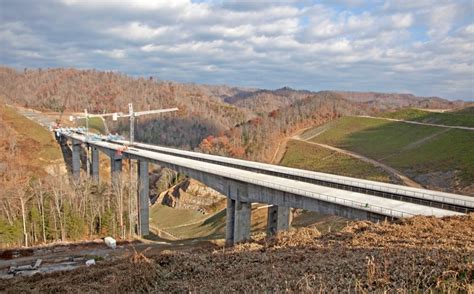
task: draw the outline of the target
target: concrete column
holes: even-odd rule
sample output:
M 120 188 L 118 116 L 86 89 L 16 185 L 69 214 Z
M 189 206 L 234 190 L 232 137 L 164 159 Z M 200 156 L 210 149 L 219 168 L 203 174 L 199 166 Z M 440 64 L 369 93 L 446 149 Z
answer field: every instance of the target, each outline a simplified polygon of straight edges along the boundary
M 268 207 L 267 230 L 267 235 L 275 235 L 278 231 L 288 230 L 290 226 L 290 208 L 281 206 L 275 205 Z
M 81 142 L 73 139 L 72 142 L 72 175 L 74 179 L 75 180 L 79 180 L 80 176 L 81 160 L 80 161 L 81 151 Z
M 97 183 L 99 182 L 99 151 L 97 147 L 92 146 L 91 148 L 91 152 L 90 171 L 90 175 L 93 181 Z
M 121 179 L 120 180 L 122 168 L 122 156 L 115 153 L 111 155 L 111 181 L 112 185 L 118 185 Z
M 138 160 L 137 164 L 138 166 L 138 180 L 139 178 L 138 189 L 139 221 L 139 235 L 144 236 L 149 235 L 149 180 L 148 165 L 148 161 Z
M 230 246 L 234 245 L 234 233 L 235 213 L 235 203 L 237 202 L 229 197 L 227 197 L 226 219 L 226 245 Z
M 226 244 L 231 245 L 250 239 L 251 213 L 251 202 L 249 201 L 248 194 L 247 184 L 245 183 L 229 180 L 228 183 L 228 197 L 226 214 L 227 212 L 226 225 Z
M 251 239 L 250 238 L 251 216 L 251 202 L 246 202 L 237 201 L 235 202 L 234 225 L 234 244 Z

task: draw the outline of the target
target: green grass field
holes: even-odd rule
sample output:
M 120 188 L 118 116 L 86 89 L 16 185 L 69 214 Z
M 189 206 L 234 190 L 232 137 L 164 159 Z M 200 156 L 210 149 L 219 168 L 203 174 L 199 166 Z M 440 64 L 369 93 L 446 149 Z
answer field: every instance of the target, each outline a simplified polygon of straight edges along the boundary
M 474 181 L 474 132 L 470 131 L 408 124 L 400 122 L 394 122 L 368 118 L 354 117 L 344 117 L 328 124 L 328 129 L 323 133 L 312 139 L 312 141 L 330 145 L 349 150 L 382 162 L 402 171 L 407 171 L 413 174 L 423 174 L 433 172 L 444 172 L 458 170 L 461 182 L 468 185 Z M 470 120 L 474 120 L 473 115 Z
M 302 141 L 292 140 L 287 143 L 287 150 L 280 164 L 285 166 L 310 170 L 347 176 L 385 182 L 390 182 L 392 181 L 389 174 L 382 169 L 355 158 Z
M 455 126 L 461 126 L 474 127 L 474 107 L 468 107 L 457 111 L 440 113 L 425 111 L 417 109 L 405 109 L 393 112 L 390 112 L 382 114 L 381 117 L 413 121 L 429 123 L 448 125 Z

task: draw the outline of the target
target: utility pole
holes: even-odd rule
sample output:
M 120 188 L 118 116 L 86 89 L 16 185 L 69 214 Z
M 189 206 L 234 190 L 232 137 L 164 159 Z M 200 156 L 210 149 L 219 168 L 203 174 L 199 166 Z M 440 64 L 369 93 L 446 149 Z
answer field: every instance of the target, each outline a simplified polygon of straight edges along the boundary
M 135 117 L 133 109 L 133 104 L 131 103 L 128 104 L 129 109 L 130 121 L 130 138 L 129 140 L 130 144 L 133 144 L 134 140 L 134 125 Z

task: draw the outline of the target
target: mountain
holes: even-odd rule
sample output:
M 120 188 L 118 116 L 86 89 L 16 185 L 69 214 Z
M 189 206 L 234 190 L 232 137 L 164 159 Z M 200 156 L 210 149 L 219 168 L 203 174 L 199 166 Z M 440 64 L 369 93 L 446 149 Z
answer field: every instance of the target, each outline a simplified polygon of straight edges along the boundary
M 392 109 L 406 107 L 441 108 L 456 108 L 464 106 L 464 101 L 451 101 L 438 97 L 419 97 L 412 94 L 390 93 L 364 92 L 336 91 L 335 92 L 339 94 L 344 98 L 351 101 L 364 103 L 384 109 Z

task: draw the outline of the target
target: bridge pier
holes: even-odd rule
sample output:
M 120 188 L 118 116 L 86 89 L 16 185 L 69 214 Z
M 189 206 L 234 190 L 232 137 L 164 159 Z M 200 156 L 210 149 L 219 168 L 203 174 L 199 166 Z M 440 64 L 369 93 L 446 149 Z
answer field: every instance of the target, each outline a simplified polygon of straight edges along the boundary
M 138 232 L 140 236 L 144 236 L 149 235 L 149 184 L 148 161 L 138 160 L 137 164 L 138 166 L 138 178 L 139 182 L 138 187 L 138 211 L 139 215 L 138 222 L 139 220 L 138 228 Z
M 289 230 L 290 226 L 290 221 L 291 211 L 289 207 L 273 205 L 268 207 L 267 228 L 267 235 L 276 235 L 280 231 Z
M 111 152 L 110 157 L 111 163 L 110 161 L 111 171 L 111 182 L 112 186 L 118 187 L 120 186 L 122 167 L 122 156 L 121 154 L 117 154 L 117 152 Z
M 230 246 L 234 245 L 240 242 L 246 241 L 250 238 L 251 216 L 251 202 L 244 202 L 228 198 L 227 199 L 226 222 L 226 244 Z
M 91 158 L 89 172 L 90 170 L 90 175 L 95 183 L 98 183 L 99 181 L 99 150 L 97 147 L 91 146 Z
M 81 154 L 81 141 L 73 139 L 72 140 L 72 176 L 75 181 L 79 180 L 80 178 L 81 159 L 80 161 Z

